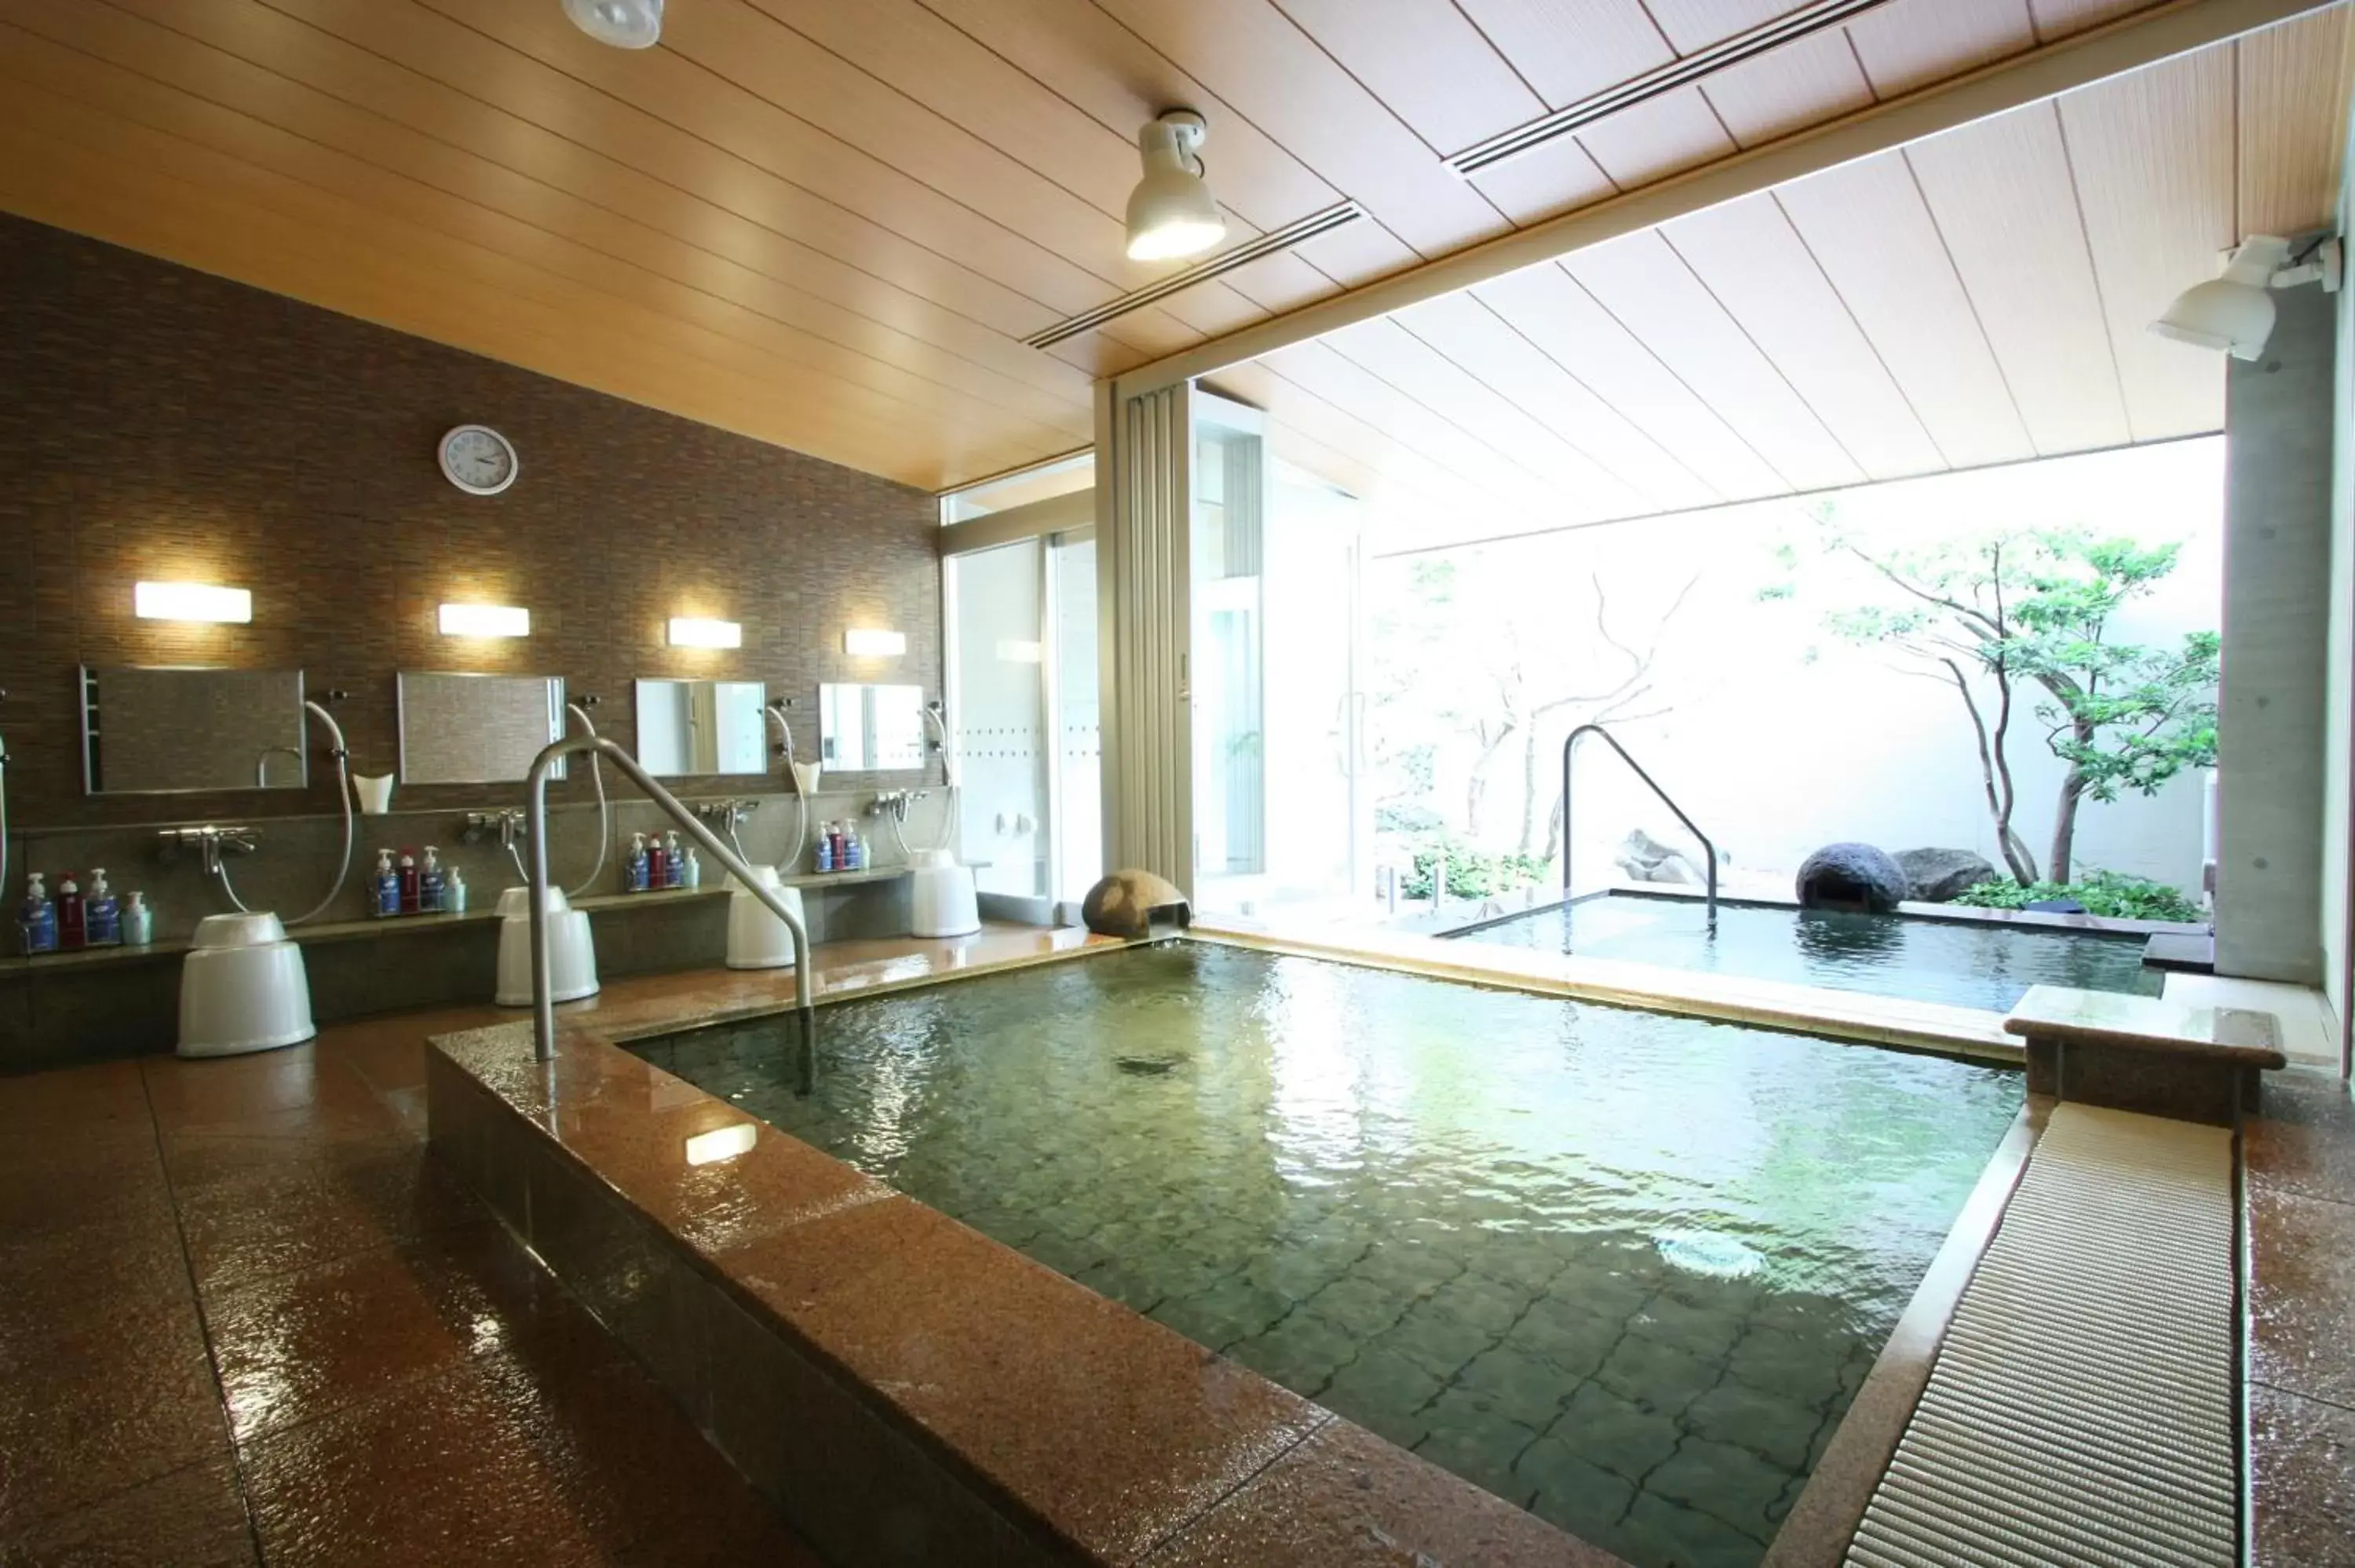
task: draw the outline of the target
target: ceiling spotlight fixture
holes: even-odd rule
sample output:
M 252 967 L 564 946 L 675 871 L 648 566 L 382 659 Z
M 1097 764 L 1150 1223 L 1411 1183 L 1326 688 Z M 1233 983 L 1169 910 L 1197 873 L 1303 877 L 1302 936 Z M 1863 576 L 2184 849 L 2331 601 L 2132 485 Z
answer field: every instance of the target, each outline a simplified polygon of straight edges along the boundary
M 1145 175 L 1129 197 L 1126 210 L 1128 258 L 1138 260 L 1164 260 L 1196 255 L 1218 244 L 1225 233 L 1225 222 L 1205 182 L 1199 151 L 1207 133 L 1207 123 L 1199 112 L 1177 108 L 1165 111 L 1140 131 L 1139 143 Z
M 574 25 L 600 42 L 621 48 L 642 49 L 654 46 L 659 38 L 665 0 L 562 0 L 564 13 Z
M 2320 280 L 2328 292 L 2339 287 L 2339 246 L 2336 238 L 2323 239 L 2307 252 L 2315 259 L 2290 267 L 2290 242 L 2275 236 L 2249 236 L 2239 248 L 2226 254 L 2222 276 L 2183 291 L 2149 329 L 2160 336 L 2205 348 L 2222 350 L 2243 361 L 2259 360 L 2275 324 L 2277 311 L 2268 291 Z

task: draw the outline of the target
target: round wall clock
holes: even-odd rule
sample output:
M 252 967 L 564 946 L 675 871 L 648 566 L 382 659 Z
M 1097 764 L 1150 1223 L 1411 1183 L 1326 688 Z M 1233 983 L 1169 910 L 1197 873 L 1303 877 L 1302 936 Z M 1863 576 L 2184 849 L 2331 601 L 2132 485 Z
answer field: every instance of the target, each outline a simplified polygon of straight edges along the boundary
M 479 424 L 464 424 L 450 429 L 440 440 L 438 453 L 442 471 L 453 485 L 473 495 L 490 495 L 501 493 L 512 484 L 519 469 L 518 460 L 513 444 L 496 431 Z

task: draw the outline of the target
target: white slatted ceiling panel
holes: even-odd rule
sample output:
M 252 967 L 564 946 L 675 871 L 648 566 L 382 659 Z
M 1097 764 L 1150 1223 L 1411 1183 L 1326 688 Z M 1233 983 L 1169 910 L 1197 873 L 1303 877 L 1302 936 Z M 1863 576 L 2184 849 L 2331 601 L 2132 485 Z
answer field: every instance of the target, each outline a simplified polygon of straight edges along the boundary
M 1700 88 L 1689 86 L 1642 102 L 1582 130 L 1577 137 L 1598 166 L 1622 189 L 1652 183 L 1686 169 L 1732 154 L 1737 149 Z
M 1507 454 L 1518 472 L 1502 493 L 1528 500 L 1523 476 L 1569 482 L 1568 509 L 1645 513 L 2204 432 L 2222 425 L 2221 362 L 2148 334 L 2147 324 L 2243 231 L 2310 229 L 2326 217 L 2337 187 L 2337 134 L 2347 111 L 2348 10 L 2343 5 L 2271 30 L 1625 238 L 1401 313 L 1398 324 L 1443 359 L 1408 356 L 1395 339 L 1359 330 L 1327 344 L 1364 382 L 1328 366 L 1297 377 L 1297 392 L 1340 399 L 1356 426 L 1360 463 L 1407 408 L 1424 440 L 1444 442 L 1441 471 L 1478 469 L 1483 448 Z M 2000 56 L 2030 41 L 2027 0 L 1966 0 L 1933 10 L 1902 0 L 1875 21 L 1923 20 L 1934 37 L 1910 55 L 1895 26 L 1858 27 L 1849 69 L 1884 93 L 1910 85 L 1921 54 Z M 1705 140 L 1724 113 L 1718 84 L 1683 96 L 1689 133 Z M 1543 437 L 1470 396 L 1445 361 L 1531 417 Z M 1618 486 L 1583 484 L 1557 441 L 1608 472 Z M 1772 113 L 1772 100 L 1724 95 L 1737 116 Z M 1492 198 L 1511 187 L 1516 163 L 1481 177 Z M 1522 22 L 1566 14 L 1558 5 L 1519 8 Z
M 1593 517 L 1623 514 L 1644 508 L 1641 496 L 1577 446 L 1394 320 L 1386 318 L 1351 327 L 1327 339 L 1333 349 L 1411 396 L 1474 438 L 1520 464 L 1574 503 L 1581 515 Z
M 2216 429 L 2222 420 L 2223 368 L 2217 355 L 2158 337 L 2146 329 L 2190 279 L 2199 279 L 2238 238 L 2233 217 L 2233 68 L 2230 55 L 2211 52 L 2175 60 L 2063 99 L 2059 105 L 2134 440 L 2151 440 Z
M 1809 37 L 1714 73 L 1700 90 L 1734 143 L 1747 148 L 1782 136 L 1834 114 L 1845 114 L 1874 102 L 1874 93 L 1844 30 L 1836 29 Z
M 1436 412 L 1415 396 L 1347 357 L 1329 343 L 1316 342 L 1290 346 L 1266 356 L 1263 363 L 1290 383 L 1394 439 L 1401 440 L 1479 489 L 1531 504 L 1546 504 L 1554 498 L 1549 484 L 1531 469 Z
M 1670 61 L 1675 57 L 1640 0 L 1457 0 L 1464 12 L 1550 106 L 1559 108 Z
M 1862 327 L 1948 463 L 1956 466 L 2005 462 L 2034 456 L 2034 449 L 1983 329 L 1902 154 L 1890 153 L 1835 169 L 1774 193 L 1829 281 Z
M 2057 112 L 2050 102 L 2027 107 L 1915 144 L 1905 152 L 2040 453 L 2047 455 L 2118 444 L 2129 436 L 2119 382 Z
M 1577 446 L 1638 494 L 1647 511 L 1704 505 L 1719 497 L 1713 489 L 1604 398 L 1505 321 L 1493 308 L 1474 294 L 1463 292 L 1419 304 L 1397 314 L 1397 322 L 1427 343 L 1446 344 L 1448 353 L 1486 384 Z
M 2036 39 L 2026 0 L 1893 0 L 1849 24 L 1846 30 L 1874 90 L 1883 98 L 1896 96 L 1962 69 L 1970 69 L 2032 46 Z
M 1657 232 L 1647 232 L 1608 242 L 1565 259 L 1564 269 L 1753 448 L 1779 476 L 1785 489 L 1811 489 L 1856 482 L 1867 476 L 1857 461 Z
M 1763 194 L 1678 220 L 1664 229 L 1668 243 L 1778 370 L 1790 389 L 1814 410 L 1869 478 L 1886 479 L 1938 470 L 1946 463 L 1862 330 L 1770 194 Z
M 2339 143 L 2307 133 L 2319 121 L 2341 125 L 2348 120 L 2350 61 L 2355 32 L 2344 5 L 2251 36 L 2239 44 L 2239 217 L 2241 232 L 2293 236 L 2319 227 L 2328 219 L 2338 187 Z
M 1472 291 L 1521 334 L 1572 372 L 1728 500 L 1775 494 L 1788 488 L 1765 461 L 1623 324 L 1606 311 L 1559 265 L 1548 264 L 1484 284 Z

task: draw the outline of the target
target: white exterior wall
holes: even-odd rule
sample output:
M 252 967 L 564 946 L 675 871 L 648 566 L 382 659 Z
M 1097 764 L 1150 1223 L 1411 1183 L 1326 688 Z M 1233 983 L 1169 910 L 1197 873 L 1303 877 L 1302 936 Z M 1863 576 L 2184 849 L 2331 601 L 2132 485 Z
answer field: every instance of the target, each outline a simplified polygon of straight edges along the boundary
M 1974 849 L 2000 868 L 1967 718 L 1952 686 L 1923 678 L 1886 651 L 1847 643 L 1825 628 L 1824 609 L 1870 594 L 1870 580 L 1813 556 L 1796 509 L 1782 503 L 1558 534 L 1458 554 L 1459 570 L 1499 595 L 1524 588 L 1557 630 L 1529 638 L 1529 659 L 1565 664 L 1607 678 L 1615 657 L 1592 639 L 1592 573 L 1603 577 L 1613 636 L 1640 649 L 1679 588 L 1699 577 L 1665 632 L 1649 681 L 1664 716 L 1612 724 L 1614 733 L 1732 857 L 1731 885 L 1783 885 L 1809 851 L 1833 840 L 1861 840 L 1891 850 L 1930 846 Z M 2209 440 L 1899 485 L 1843 498 L 1841 513 L 1884 547 L 1917 521 L 1922 540 L 1972 523 L 2063 524 L 2184 546 L 2177 571 L 2113 623 L 2117 641 L 2160 644 L 2219 624 L 2222 442 Z M 2185 775 L 2152 797 L 2083 805 L 2075 843 L 2075 865 L 2147 876 L 2197 893 L 2202 853 L 2202 777 Z M 1579 882 L 1602 874 L 1627 830 L 1638 826 L 1664 842 L 1680 842 L 1676 821 L 1600 747 L 1582 748 L 1574 809 Z M 2044 747 L 2032 689 L 2023 689 L 2011 751 L 2020 803 L 2014 823 L 2042 864 L 2063 765 Z M 1471 747 L 1454 742 L 1444 752 L 1433 801 L 1460 831 Z M 1762 601 L 1758 590 L 1775 580 L 1771 545 L 1786 536 L 1801 546 L 1796 599 Z M 1580 714 L 1565 715 L 1543 739 L 1538 788 L 1548 803 L 1557 784 L 1561 736 Z M 1487 849 L 1508 849 L 1518 810 L 1500 804 L 1482 839 Z M 1402 590 L 1404 561 L 1377 563 L 1369 602 Z M 1518 760 L 1492 772 L 1491 792 L 1518 796 Z M 2020 513 L 2019 495 L 2042 489 L 2050 512 Z M 1450 645 L 1433 661 L 1465 656 Z

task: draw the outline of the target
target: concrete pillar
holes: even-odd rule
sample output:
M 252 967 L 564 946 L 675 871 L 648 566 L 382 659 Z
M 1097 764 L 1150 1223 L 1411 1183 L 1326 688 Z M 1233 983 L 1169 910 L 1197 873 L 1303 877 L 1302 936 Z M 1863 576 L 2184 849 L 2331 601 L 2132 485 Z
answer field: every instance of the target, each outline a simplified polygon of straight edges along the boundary
M 2327 653 L 2330 619 L 2332 465 L 2336 301 L 2310 284 L 2275 293 L 2279 318 L 2262 361 L 2227 360 L 2227 463 L 2220 722 L 2221 804 L 2216 904 L 2218 973 L 2318 985 L 2324 977 L 2321 927 Z

